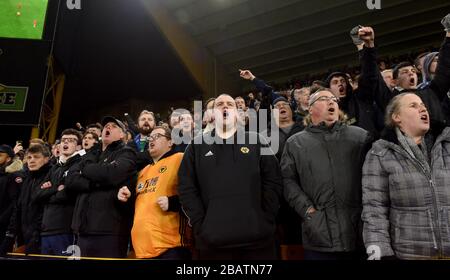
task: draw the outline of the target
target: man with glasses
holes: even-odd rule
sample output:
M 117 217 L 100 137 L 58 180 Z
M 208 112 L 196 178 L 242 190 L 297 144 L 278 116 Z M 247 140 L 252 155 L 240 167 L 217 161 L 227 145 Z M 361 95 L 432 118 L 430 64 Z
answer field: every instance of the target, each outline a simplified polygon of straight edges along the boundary
M 276 125 L 279 129 L 279 146 L 278 150 L 276 154 L 277 159 L 280 160 L 284 147 L 285 143 L 289 137 L 303 130 L 304 126 L 299 122 L 295 122 L 292 109 L 287 99 L 281 96 L 274 100 L 273 105 L 273 109 L 278 110 L 278 114 L 275 114 Z
M 302 235 L 306 259 L 327 259 L 356 258 L 364 256 L 364 247 L 362 241 L 361 228 L 361 181 L 362 167 L 366 153 L 370 147 L 371 139 L 367 131 L 355 126 L 349 126 L 343 123 L 338 104 L 338 100 L 329 89 L 323 89 L 311 95 L 309 102 L 309 115 L 306 119 L 308 125 L 305 130 L 291 137 L 287 140 L 281 162 L 281 168 L 284 181 L 284 195 L 289 204 L 302 219 Z
M 301 231 L 301 224 L 298 217 L 293 209 L 287 204 L 285 200 L 282 200 L 277 218 L 277 234 L 280 244 L 280 253 L 283 258 L 289 258 L 290 251 L 287 246 L 288 244 L 292 249 L 294 245 L 300 245 L 302 241 L 300 235 L 297 233 Z M 280 162 L 281 159 L 286 141 L 292 136 L 304 129 L 303 123 L 298 121 L 294 121 L 294 114 L 290 105 L 287 99 L 280 96 L 273 101 L 273 109 L 278 110 L 278 114 L 275 114 L 276 123 L 278 130 L 278 139 L 279 147 L 276 156 Z M 269 136 L 272 132 L 270 130 Z
M 45 181 L 35 193 L 35 201 L 44 205 L 41 236 L 41 253 L 45 255 L 57 255 L 62 256 L 69 246 L 74 244 L 74 238 L 71 227 L 74 206 L 75 206 L 76 195 L 66 190 L 66 179 L 79 170 L 78 166 L 84 153 L 81 153 L 82 136 L 79 131 L 72 129 L 66 129 L 61 133 L 60 152 L 57 163 L 53 165 Z
M 184 153 L 174 151 L 171 136 L 171 129 L 163 127 L 155 127 L 151 133 L 149 139 L 149 153 L 152 157 L 153 163 L 148 165 L 139 173 L 138 180 L 136 187 L 136 194 L 135 213 L 133 227 L 131 232 L 133 245 L 137 258 L 176 259 L 190 259 L 190 252 L 185 243 L 186 220 L 181 213 L 181 209 L 178 197 L 178 177 L 177 173 Z M 126 187 L 119 190 L 118 199 L 124 203 L 129 199 L 131 192 Z
M 87 153 L 80 164 L 80 172 L 66 179 L 67 188 L 78 193 L 72 224 L 72 228 L 78 236 L 78 244 L 81 250 L 81 255 L 87 257 L 112 257 L 121 258 L 126 257 L 133 214 L 133 200 L 129 199 L 126 203 L 118 201 L 117 194 L 120 188 L 133 185 L 136 172 L 136 154 L 135 150 L 125 145 L 123 141 L 126 135 L 126 127 L 121 121 L 113 117 L 107 116 L 102 121 L 102 150 L 98 153 Z

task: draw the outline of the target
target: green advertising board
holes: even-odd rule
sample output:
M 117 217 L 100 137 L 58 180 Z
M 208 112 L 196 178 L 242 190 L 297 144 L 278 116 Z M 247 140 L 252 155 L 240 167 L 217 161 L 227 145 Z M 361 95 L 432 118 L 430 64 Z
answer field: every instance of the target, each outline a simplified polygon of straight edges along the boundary
M 28 87 L 8 86 L 4 85 L 0 83 L 0 111 L 11 112 L 24 112 L 29 88 Z

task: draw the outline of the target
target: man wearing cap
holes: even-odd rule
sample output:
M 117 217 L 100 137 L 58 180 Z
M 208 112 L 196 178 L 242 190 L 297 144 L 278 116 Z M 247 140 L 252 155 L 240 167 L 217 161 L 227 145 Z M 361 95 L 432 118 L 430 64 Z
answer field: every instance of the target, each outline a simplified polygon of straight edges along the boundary
M 279 114 L 275 116 L 276 123 L 278 128 L 278 139 L 279 147 L 276 156 L 280 162 L 281 159 L 286 141 L 293 135 L 303 130 L 304 128 L 303 122 L 298 121 L 294 121 L 295 116 L 287 99 L 281 96 L 272 101 L 273 108 L 278 110 Z M 277 218 L 277 232 L 280 244 L 283 245 L 298 245 L 302 243 L 301 236 L 298 234 L 301 230 L 301 224 L 294 210 L 288 205 L 284 199 L 280 202 L 280 209 Z M 286 247 L 281 245 L 281 255 L 284 256 L 287 252 Z
M 13 149 L 7 145 L 0 145 L 0 245 L 3 242 L 10 220 L 13 211 L 14 203 L 16 202 L 24 176 L 21 171 L 23 166 L 20 160 L 16 159 Z
M 306 118 L 307 126 L 303 131 L 294 135 L 287 140 L 281 161 L 281 169 L 284 182 L 284 197 L 302 220 L 302 235 L 306 259 L 326 259 L 357 258 L 363 256 L 364 249 L 361 232 L 362 228 L 361 217 L 362 206 L 361 199 L 362 186 L 361 182 L 363 162 L 372 140 L 367 131 L 355 126 L 348 126 L 342 122 L 342 116 L 339 111 L 338 98 L 328 89 L 323 89 L 311 95 L 310 100 L 309 116 Z
M 102 134 L 102 149 L 97 153 L 89 153 L 85 156 L 80 164 L 80 171 L 78 175 L 71 176 L 66 184 L 71 187 L 70 191 L 77 191 L 79 194 L 76 202 L 72 224 L 72 228 L 78 236 L 78 244 L 81 250 L 81 255 L 88 257 L 126 257 L 132 220 L 133 200 L 129 199 L 126 203 L 118 201 L 117 194 L 119 189 L 124 186 L 132 186 L 136 170 L 136 152 L 131 148 L 126 146 L 123 140 L 126 135 L 125 125 L 118 119 L 109 116 L 102 120 L 103 129 Z
M 280 96 L 274 100 L 272 104 L 274 109 L 278 110 L 278 114 L 275 115 L 276 125 L 279 129 L 279 148 L 276 154 L 277 159 L 280 160 L 284 147 L 285 143 L 289 137 L 303 130 L 304 126 L 301 122 L 294 122 L 294 114 L 288 100 L 284 97 Z

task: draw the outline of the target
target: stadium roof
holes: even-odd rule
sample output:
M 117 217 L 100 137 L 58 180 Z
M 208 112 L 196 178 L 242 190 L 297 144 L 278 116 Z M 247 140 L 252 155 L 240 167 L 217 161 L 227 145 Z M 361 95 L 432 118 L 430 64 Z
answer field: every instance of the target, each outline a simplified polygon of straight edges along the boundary
M 369 25 L 375 27 L 376 39 L 380 54 L 402 54 L 414 49 L 439 45 L 444 36 L 440 19 L 450 12 L 450 0 L 430 0 L 426 1 L 408 0 L 381 0 L 381 10 L 368 10 L 366 0 L 223 0 L 164 0 L 163 3 L 170 13 L 197 42 L 211 51 L 230 73 L 236 73 L 238 68 L 247 68 L 267 80 L 281 81 L 308 73 L 325 72 L 328 68 L 346 65 L 350 62 L 356 63 L 355 51 L 348 34 L 350 29 L 356 25 Z
M 322 73 L 329 69 L 357 62 L 357 56 L 348 34 L 350 29 L 358 24 L 374 26 L 380 54 L 400 54 L 423 47 L 438 46 L 444 37 L 440 19 L 450 11 L 450 1 L 446 0 L 381 0 L 381 10 L 368 10 L 365 0 L 153 0 L 128 1 L 122 0 L 110 0 L 107 5 L 101 1 L 84 1 L 81 12 L 63 9 L 59 23 L 55 51 L 68 77 L 66 84 L 61 120 L 66 121 L 98 119 L 103 113 L 118 112 L 130 112 L 144 108 L 160 111 L 171 106 L 183 106 L 182 101 L 188 102 L 205 92 L 193 78 L 189 70 L 161 32 L 161 28 L 144 7 L 144 3 L 152 1 L 162 4 L 171 19 L 200 46 L 206 48 L 231 77 L 236 85 L 242 88 L 250 84 L 239 80 L 237 68 L 247 68 L 267 81 L 280 82 L 309 73 Z

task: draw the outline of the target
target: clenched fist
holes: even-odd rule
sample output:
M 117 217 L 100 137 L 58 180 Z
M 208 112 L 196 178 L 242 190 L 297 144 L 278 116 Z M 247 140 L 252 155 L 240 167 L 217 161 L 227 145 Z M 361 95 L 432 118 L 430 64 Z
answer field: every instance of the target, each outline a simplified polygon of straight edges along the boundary
M 256 78 L 255 77 L 250 70 L 243 70 L 239 69 L 240 75 L 240 77 L 244 79 L 254 81 L 252 80 Z
M 450 32 L 450 14 L 448 14 L 442 19 L 441 23 L 444 27 L 446 32 Z
M 117 197 L 119 201 L 123 202 L 127 202 L 130 197 L 131 197 L 131 193 L 127 186 L 123 186 L 119 191 Z
M 374 31 L 372 27 L 361 27 L 358 31 L 358 35 L 360 39 L 364 42 L 365 46 L 368 47 L 373 48 L 374 46 L 374 40 L 375 36 Z
M 46 181 L 48 182 L 43 183 L 40 188 L 43 189 L 47 189 L 52 187 L 52 183 L 50 181 Z
M 169 203 L 168 198 L 167 196 L 160 196 L 157 200 L 157 204 L 158 204 L 162 211 L 167 211 L 169 207 Z

